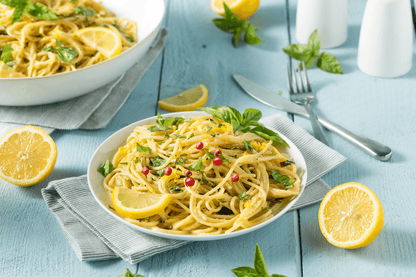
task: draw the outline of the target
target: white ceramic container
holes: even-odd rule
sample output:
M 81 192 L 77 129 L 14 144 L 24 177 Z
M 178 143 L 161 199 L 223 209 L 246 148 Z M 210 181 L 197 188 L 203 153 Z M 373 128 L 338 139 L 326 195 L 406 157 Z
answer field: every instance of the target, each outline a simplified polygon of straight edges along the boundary
M 413 44 L 413 27 L 410 0 L 368 0 L 362 23 L 361 28 L 358 52 L 358 67 L 365 73 L 373 76 L 390 78 L 401 76 L 407 73 L 412 68 Z
M 118 17 L 125 17 L 133 20 L 137 23 L 138 29 L 138 41 L 133 47 L 113 58 L 89 67 L 66 73 L 62 73 L 50 76 L 27 78 L 0 78 L 0 105 L 5 106 L 27 106 L 52 103 L 69 99 L 86 94 L 114 80 L 133 65 L 149 48 L 156 37 L 161 26 L 165 14 L 166 8 L 164 0 L 102 0 L 102 4 L 111 11 L 115 12 Z
M 269 220 L 253 227 L 228 234 L 215 235 L 209 236 L 181 235 L 168 234 L 155 231 L 135 225 L 125 220 L 120 216 L 108 209 L 109 205 L 113 205 L 111 199 L 102 186 L 104 178 L 97 170 L 99 166 L 109 158 L 111 159 L 120 146 L 124 145 L 127 138 L 137 126 L 154 124 L 156 120 L 156 116 L 136 122 L 126 127 L 125 127 L 112 135 L 100 145 L 93 155 L 89 163 L 87 176 L 90 189 L 98 204 L 112 216 L 117 219 L 120 223 L 142 232 L 152 235 L 160 237 L 180 240 L 195 241 L 202 241 L 223 239 L 230 238 L 249 233 L 265 226 L 269 224 L 287 212 L 297 201 L 303 193 L 307 179 L 307 170 L 305 161 L 299 149 L 286 137 L 275 130 L 290 146 L 286 151 L 293 159 L 300 173 L 302 180 L 300 194 L 283 209 Z M 172 117 L 185 116 L 186 118 L 207 115 L 205 112 L 185 112 L 181 113 L 164 114 L 163 117 Z
M 320 38 L 322 48 L 331 48 L 339 46 L 346 42 L 348 35 L 347 12 L 347 0 L 298 0 L 297 6 L 296 25 L 296 38 L 299 43 L 306 44 L 311 33 L 316 29 L 318 30 L 318 34 Z

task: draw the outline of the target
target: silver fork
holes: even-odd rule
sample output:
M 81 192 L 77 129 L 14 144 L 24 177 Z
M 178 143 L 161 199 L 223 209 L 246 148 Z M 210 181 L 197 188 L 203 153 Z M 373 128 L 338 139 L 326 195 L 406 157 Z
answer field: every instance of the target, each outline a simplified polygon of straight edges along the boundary
M 304 106 L 309 115 L 309 119 L 310 119 L 315 137 L 323 143 L 329 146 L 329 145 L 324 135 L 310 104 L 315 98 L 311 88 L 306 69 L 304 62 L 302 62 L 302 66 L 306 83 L 307 90 L 305 90 L 301 74 L 302 71 L 299 65 L 298 68 L 299 78 L 297 76 L 296 71 L 292 62 L 292 75 L 288 64 L 287 68 L 288 84 L 291 101 L 297 104 L 300 104 Z M 293 82 L 295 84 L 296 92 L 293 88 Z M 299 88 L 297 78 L 300 84 L 301 90 Z M 293 81 L 291 80 L 293 75 Z

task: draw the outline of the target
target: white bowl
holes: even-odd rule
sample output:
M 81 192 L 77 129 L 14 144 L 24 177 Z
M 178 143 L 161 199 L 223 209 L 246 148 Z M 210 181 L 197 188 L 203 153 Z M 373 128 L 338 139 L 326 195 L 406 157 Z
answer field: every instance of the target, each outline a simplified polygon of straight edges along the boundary
M 27 106 L 52 103 L 69 99 L 86 94 L 114 80 L 133 65 L 147 51 L 154 40 L 161 26 L 165 14 L 166 8 L 164 0 L 102 0 L 102 4 L 111 11 L 116 13 L 117 16 L 129 18 L 137 23 L 138 31 L 138 42 L 128 50 L 109 60 L 84 68 L 75 71 L 48 76 L 40 77 L 10 78 L 0 78 L 0 105 L 7 106 Z
M 100 145 L 93 155 L 89 163 L 87 176 L 90 189 L 94 197 L 102 208 L 108 212 L 112 216 L 128 226 L 139 231 L 155 236 L 172 239 L 194 241 L 203 241 L 223 239 L 234 237 L 248 233 L 263 227 L 277 219 L 289 210 L 296 202 L 304 190 L 307 178 L 307 170 L 305 161 L 299 149 L 286 137 L 275 130 L 290 146 L 285 152 L 294 158 L 293 159 L 297 167 L 301 172 L 302 181 L 300 194 L 276 215 L 267 221 L 253 227 L 227 234 L 214 235 L 210 236 L 180 235 L 168 234 L 155 231 L 135 225 L 125 220 L 120 216 L 109 210 L 107 206 L 112 205 L 112 200 L 102 186 L 104 178 L 97 170 L 101 164 L 109 158 L 111 159 L 120 146 L 124 145 L 127 138 L 137 126 L 154 124 L 156 120 L 155 116 L 137 122 L 123 128 L 112 135 Z M 205 112 L 185 112 L 181 113 L 164 114 L 164 117 L 175 117 L 179 116 L 192 117 L 207 115 Z

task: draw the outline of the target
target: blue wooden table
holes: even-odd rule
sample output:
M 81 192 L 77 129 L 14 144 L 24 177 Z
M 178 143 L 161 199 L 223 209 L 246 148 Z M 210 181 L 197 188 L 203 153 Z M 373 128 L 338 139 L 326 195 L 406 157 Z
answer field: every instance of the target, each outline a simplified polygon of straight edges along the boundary
M 296 1 L 262 0 L 259 10 L 250 20 L 259 29 L 258 34 L 265 44 L 253 46 L 244 45 L 236 49 L 230 43 L 231 36 L 218 30 L 211 21 L 216 15 L 210 10 L 208 1 L 167 0 L 167 12 L 164 24 L 169 32 L 165 50 L 145 75 L 123 107 L 106 128 L 95 131 L 55 131 L 52 135 L 58 147 L 58 158 L 54 171 L 44 182 L 29 188 L 23 188 L 2 182 L 0 188 L 0 276 L 116 276 L 124 273 L 127 268 L 148 277 L 159 276 L 234 276 L 230 269 L 244 265 L 252 266 L 255 246 L 257 242 L 263 253 L 269 272 L 292 276 L 416 276 L 416 148 L 415 108 L 416 66 L 404 77 L 393 79 L 379 79 L 364 74 L 357 67 L 357 49 L 361 22 L 365 7 L 365 0 L 349 0 L 349 40 L 339 48 L 327 50 L 339 59 L 345 75 L 332 75 L 313 68 L 308 73 L 318 100 L 313 103 L 315 112 L 349 129 L 387 145 L 393 149 L 392 161 L 384 163 L 376 160 L 332 133 L 325 132 L 330 145 L 348 158 L 347 162 L 322 178 L 332 187 L 351 181 L 363 183 L 376 193 L 384 207 L 385 228 L 370 246 L 354 250 L 339 249 L 329 244 L 321 234 L 318 223 L 318 204 L 288 213 L 273 223 L 258 231 L 232 239 L 209 242 L 197 242 L 152 257 L 134 266 L 120 259 L 100 262 L 80 262 L 67 241 L 56 220 L 46 207 L 40 192 L 49 181 L 86 174 L 88 162 L 94 151 L 108 136 L 128 124 L 164 111 L 157 108 L 157 100 L 173 95 L 202 83 L 209 89 L 208 106 L 229 104 L 241 111 L 250 107 L 260 109 L 266 116 L 281 112 L 260 103 L 245 94 L 232 79 L 232 73 L 238 72 L 274 91 L 283 91 L 283 96 L 288 97 L 286 86 L 286 65 L 288 60 L 281 48 L 295 41 Z M 311 132 L 310 124 L 307 120 L 294 116 L 295 123 Z

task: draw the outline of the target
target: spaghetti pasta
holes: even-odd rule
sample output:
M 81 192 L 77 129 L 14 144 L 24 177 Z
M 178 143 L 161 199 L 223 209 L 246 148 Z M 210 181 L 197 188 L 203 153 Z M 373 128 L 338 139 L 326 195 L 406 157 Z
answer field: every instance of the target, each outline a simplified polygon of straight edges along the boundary
M 2 77 L 33 77 L 46 76 L 64 72 L 68 72 L 93 65 L 108 59 L 107 57 L 95 49 L 85 44 L 76 34 L 78 30 L 89 27 L 102 27 L 110 29 L 118 34 L 121 38 L 123 51 L 134 45 L 137 40 L 137 28 L 136 23 L 126 18 L 117 17 L 100 4 L 92 0 L 37 0 L 33 3 L 42 3 L 58 16 L 58 20 L 49 20 L 39 19 L 27 14 L 20 20 L 11 25 L 14 9 L 0 3 L 0 50 L 7 44 L 12 47 L 14 63 L 9 69 L 9 73 Z M 61 59 L 56 50 L 58 46 L 65 49 L 72 55 L 70 59 Z
M 113 170 L 104 178 L 103 188 L 111 195 L 116 185 L 122 187 L 144 193 L 170 194 L 172 200 L 162 212 L 144 219 L 130 218 L 124 219 L 134 224 L 157 231 L 174 234 L 213 235 L 233 232 L 257 225 L 269 219 L 300 193 L 301 178 L 297 173 L 297 169 L 290 156 L 286 154 L 277 146 L 253 133 L 234 133 L 232 125 L 214 117 L 204 116 L 190 119 L 178 118 L 167 118 L 172 123 L 170 129 L 162 126 L 138 126 L 128 138 L 125 145 L 120 147 L 112 159 Z M 191 171 L 194 184 L 187 186 L 186 176 L 187 170 Z M 165 170 L 169 166 L 172 170 L 171 174 L 165 176 Z M 150 170 L 146 175 L 141 172 L 144 167 Z M 216 158 L 221 158 L 221 162 L 212 162 Z

